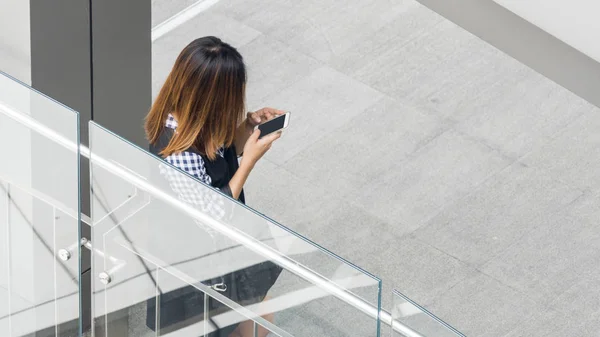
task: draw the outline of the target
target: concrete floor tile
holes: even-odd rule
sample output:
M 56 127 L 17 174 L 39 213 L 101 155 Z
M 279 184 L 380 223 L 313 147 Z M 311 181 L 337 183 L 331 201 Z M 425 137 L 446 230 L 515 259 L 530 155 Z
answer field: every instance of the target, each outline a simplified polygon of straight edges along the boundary
M 278 24 L 283 24 L 297 11 L 309 11 L 311 10 L 307 3 L 302 1 L 293 1 L 287 0 L 283 1 L 277 0 L 221 0 L 211 8 L 211 11 L 228 16 L 240 21 L 255 22 L 264 29 L 268 27 L 274 27 Z
M 575 317 L 589 317 L 591 316 L 600 317 L 600 280 L 594 277 L 595 278 L 583 278 L 578 281 L 563 293 L 555 298 L 551 305 L 556 310 L 568 315 Z
M 432 90 L 423 86 L 416 95 L 414 99 L 436 109 L 440 115 L 460 121 L 482 111 L 488 106 L 497 106 L 506 105 L 506 95 L 514 87 L 526 88 L 518 84 L 532 75 L 532 71 L 520 63 L 488 45 L 478 46 L 482 41 L 475 39 L 472 45 L 465 47 L 469 50 L 480 50 L 479 54 L 470 56 L 477 60 L 468 65 L 458 65 L 465 56 L 460 56 L 452 63 L 446 64 L 442 67 L 453 69 L 457 68 L 463 71 L 445 79 L 439 78 L 439 87 Z
M 399 14 L 390 22 L 366 38 L 361 39 L 343 53 L 333 56 L 329 59 L 328 64 L 344 73 L 351 74 L 366 66 L 380 55 L 387 53 L 392 47 L 397 49 L 424 34 L 435 25 L 445 20 L 444 18 L 426 7 L 414 1 L 407 5 L 406 10 Z
M 261 33 L 233 19 L 210 12 L 204 12 L 152 43 L 152 79 L 153 97 L 155 97 L 171 69 L 177 57 L 183 48 L 195 39 L 204 36 L 216 36 L 235 47 L 240 48 L 259 36 Z
M 289 44 L 299 51 L 325 62 L 344 53 L 361 40 L 369 38 L 375 32 L 408 10 L 421 5 L 414 1 L 378 0 L 367 0 L 356 3 L 351 6 L 340 6 L 339 1 L 329 0 L 314 0 L 293 2 L 289 1 L 258 1 L 231 1 L 217 6 L 217 10 L 239 19 L 269 36 Z
M 598 316 L 590 315 L 581 316 L 571 315 L 566 315 L 555 310 L 549 309 L 535 312 L 527 318 L 527 324 L 521 324 L 516 327 L 504 337 L 525 337 L 536 336 L 553 337 L 576 336 L 596 336 L 600 326 L 598 323 Z
M 557 84 L 541 76 L 532 75 L 517 85 L 509 92 L 501 96 L 497 103 L 485 104 L 481 112 L 473 115 L 456 127 L 463 132 L 483 141 L 511 157 L 518 158 L 540 147 L 551 140 L 556 133 L 585 112 L 592 110 L 591 105 Z
M 308 147 L 286 163 L 284 167 L 294 173 L 316 184 L 337 192 L 348 193 L 359 192 L 362 187 L 386 172 L 384 170 L 394 163 L 401 161 L 450 127 L 448 123 L 420 109 L 405 106 L 394 100 L 385 98 L 348 122 L 338 130 L 327 135 L 322 139 Z
M 448 21 L 444 21 L 427 29 L 425 33 L 405 43 L 389 47 L 387 51 L 377 56 L 363 67 L 351 75 L 396 99 L 408 100 L 413 106 L 426 105 L 437 109 L 441 115 L 461 120 L 476 112 L 467 107 L 478 105 L 477 100 L 489 101 L 497 98 L 497 88 L 511 85 L 523 76 L 526 67 L 459 27 Z
M 587 112 L 563 130 L 550 142 L 543 147 L 533 152 L 521 159 L 524 164 L 546 170 L 557 179 L 582 189 L 600 190 L 600 171 L 596 168 L 600 167 L 600 158 L 598 150 L 600 146 L 600 110 L 592 108 Z
M 523 294 L 508 287 L 484 274 L 479 274 L 461 282 L 451 289 L 447 291 L 435 300 L 431 306 L 432 312 L 467 336 L 482 336 L 486 337 L 497 336 L 503 336 L 518 326 L 522 325 L 531 313 L 543 310 L 541 306 L 530 300 Z
M 261 104 L 267 96 L 279 93 L 308 75 L 321 66 L 319 62 L 314 59 L 294 50 L 286 44 L 263 35 L 238 49 L 243 56 L 247 67 L 248 76 L 247 93 L 247 104 L 250 110 L 261 108 Z
M 198 0 L 151 0 L 152 16 L 152 21 L 151 25 L 154 27 L 168 19 L 196 2 Z
M 378 0 L 367 0 L 356 3 L 351 6 L 341 6 L 335 1 L 323 1 L 315 2 L 313 8 L 321 6 L 322 10 L 308 12 L 304 10 L 295 13 L 296 21 L 291 24 L 279 24 L 270 29 L 264 30 L 265 34 L 290 43 L 293 47 L 322 61 L 327 62 L 353 48 L 355 44 L 365 39 L 370 38 L 372 34 L 410 9 L 421 5 L 412 1 Z
M 584 195 L 575 202 L 572 203 L 569 208 L 564 210 L 572 217 L 580 221 L 585 222 L 593 221 L 600 218 L 600 192 L 593 192 L 585 191 Z
M 366 251 L 374 255 L 365 254 L 354 259 L 358 265 L 362 265 L 382 278 L 384 287 L 383 302 L 385 308 L 390 308 L 392 299 L 391 293 L 393 289 L 397 289 L 418 303 L 426 307 L 435 299 L 463 280 L 474 275 L 476 271 L 458 260 L 411 236 L 398 237 L 388 230 L 387 234 L 383 232 L 387 237 L 381 237 L 379 244 L 368 245 Z
M 388 94 L 393 98 L 402 97 L 409 97 L 416 89 L 414 84 L 426 84 L 435 83 L 435 71 L 439 68 L 445 57 L 462 48 L 472 39 L 470 35 L 448 21 L 444 21 L 438 24 L 434 25 L 423 34 L 403 44 L 396 46 L 391 46 L 355 72 L 353 76 L 370 85 Z
M 264 105 L 275 107 L 292 112 L 290 123 L 288 128 L 267 155 L 270 160 L 278 164 L 282 164 L 307 147 L 340 127 L 382 98 L 382 94 L 363 84 L 352 79 L 345 75 L 327 67 L 321 67 L 303 79 L 287 88 L 265 99 Z
M 334 211 L 319 210 L 320 215 L 318 220 L 313 222 L 310 227 L 306 226 L 302 230 L 308 237 L 313 239 L 325 248 L 356 266 L 380 278 L 384 275 L 383 273 L 393 267 L 391 264 L 381 263 L 388 260 L 377 253 L 381 253 L 381 247 L 388 247 L 394 244 L 396 237 L 389 231 L 389 227 L 379 219 L 341 200 Z M 373 286 L 360 288 L 350 290 L 373 304 L 377 303 L 376 294 Z M 349 270 L 339 270 L 347 274 L 358 274 Z M 383 303 L 388 307 L 389 302 L 385 299 Z M 391 289 L 384 288 L 384 294 Z M 316 261 L 310 265 L 320 264 Z M 386 281 L 388 287 L 392 283 Z
M 332 296 L 331 296 L 314 301 L 304 306 L 291 309 L 275 314 L 275 323 L 280 327 L 289 332 L 294 336 L 307 336 L 305 337 L 320 336 L 342 337 L 351 336 L 377 336 L 377 331 L 376 320 L 366 316 L 362 313 L 341 304 L 339 300 Z M 272 334 L 267 337 L 274 337 L 279 335 Z
M 449 130 L 431 141 L 404 161 L 398 161 L 388 168 L 369 185 L 352 195 L 353 199 L 358 206 L 383 219 L 393 226 L 395 233 L 399 235 L 413 231 L 425 224 L 427 220 L 440 211 L 444 206 L 462 198 L 488 178 L 510 164 L 509 160 L 501 156 L 495 151 L 479 143 L 472 141 L 453 131 Z
M 316 221 L 320 220 L 321 211 L 329 212 L 338 207 L 338 200 L 327 201 L 329 197 L 326 191 L 306 184 L 303 180 L 263 158 L 257 164 L 253 170 L 245 186 L 246 201 L 249 206 L 256 209 L 293 230 L 297 231 L 306 227 L 310 227 Z
M 414 233 L 418 238 L 459 259 L 474 266 L 479 266 L 496 256 L 534 228 L 541 225 L 545 215 L 564 207 L 582 195 L 582 191 L 556 181 L 543 171 L 526 167 L 516 163 L 480 186 L 466 197 L 446 206 L 444 210 L 432 219 L 423 227 Z
M 362 253 L 355 248 L 367 246 L 378 238 L 392 238 L 387 233 L 387 225 L 377 218 L 353 206 L 341 196 L 337 195 L 332 191 L 312 185 L 304 180 L 269 162 L 262 160 L 254 169 L 246 185 L 245 190 L 248 205 L 254 208 L 259 209 L 277 221 L 321 244 L 326 248 L 335 252 L 346 253 Z M 283 194 L 288 196 L 282 199 Z
M 473 270 L 455 259 L 426 244 L 412 238 L 398 238 L 391 227 L 377 218 L 343 200 L 332 197 L 327 192 L 315 193 L 308 184 L 271 164 L 265 163 L 252 178 L 246 189 L 249 205 L 265 211 L 276 219 L 291 219 L 284 223 L 333 252 L 375 275 L 382 277 L 384 281 L 383 303 L 388 309 L 391 304 L 391 292 L 393 288 L 401 289 L 419 301 L 425 302 L 442 293 L 461 280 L 472 274 Z M 285 190 L 289 192 L 291 197 L 261 203 L 269 198 L 265 194 L 276 196 L 272 189 Z M 260 181 L 266 181 L 268 175 L 270 183 L 266 186 L 260 186 Z M 285 206 L 294 203 L 294 208 Z
M 547 305 L 554 303 L 555 309 L 559 310 L 560 303 L 556 302 L 556 298 L 569 290 L 574 293 L 586 284 L 577 284 L 583 278 L 597 279 L 600 275 L 596 267 L 600 254 L 597 250 L 600 240 L 600 231 L 597 227 L 594 219 L 589 218 L 583 219 L 574 215 L 592 200 L 599 201 L 597 197 L 584 196 L 573 203 L 573 205 L 557 213 L 542 214 L 535 228 L 518 240 L 513 245 L 483 266 L 481 270 L 513 288 L 523 292 L 529 297 L 540 303 Z

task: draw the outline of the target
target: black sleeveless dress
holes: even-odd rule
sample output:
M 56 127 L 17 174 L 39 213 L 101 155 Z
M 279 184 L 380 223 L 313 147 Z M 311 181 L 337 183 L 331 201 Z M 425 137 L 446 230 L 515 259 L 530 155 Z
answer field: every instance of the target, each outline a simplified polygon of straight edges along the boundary
M 206 286 L 225 285 L 220 287 L 220 293 L 226 297 L 245 306 L 251 304 L 261 302 L 277 279 L 282 270 L 279 266 L 269 261 L 266 261 L 201 282 Z M 225 305 L 211 298 L 209 302 L 208 308 L 204 308 L 204 294 L 193 286 L 187 286 L 161 295 L 158 300 L 160 308 L 159 322 L 160 332 L 168 332 L 180 329 L 203 320 L 205 310 L 209 310 L 209 315 L 221 313 L 229 310 Z M 203 154 L 192 148 L 185 151 L 188 157 L 193 154 L 202 158 L 204 167 L 202 173 L 206 175 L 201 181 L 208 183 L 222 193 L 232 197 L 228 184 L 239 167 L 236 149 L 232 147 L 221 149 L 221 153 L 212 162 Z M 150 146 L 150 152 L 158 156 L 161 151 L 167 146 L 174 133 L 174 128 L 165 127 L 158 141 Z M 147 303 L 146 325 L 156 332 L 157 327 L 156 316 L 156 299 L 149 299 Z M 236 329 L 237 323 L 229 326 L 219 327 L 214 331 L 206 335 L 206 337 L 226 337 Z M 216 214 L 221 210 L 218 205 L 211 205 L 209 200 L 205 200 L 204 209 Z M 177 159 L 170 162 L 176 166 L 189 164 L 191 160 Z M 243 190 L 238 199 L 240 203 L 245 203 Z M 222 288 L 227 288 L 223 292 Z

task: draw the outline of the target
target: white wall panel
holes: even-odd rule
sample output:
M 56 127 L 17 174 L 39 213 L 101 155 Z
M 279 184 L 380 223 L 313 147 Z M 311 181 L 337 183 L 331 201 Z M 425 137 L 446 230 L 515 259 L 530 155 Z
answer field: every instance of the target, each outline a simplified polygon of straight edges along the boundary
M 31 84 L 31 65 L 30 12 L 30 4 L 28 0 L 0 0 L 0 70 L 28 84 Z
M 596 0 L 496 0 L 494 1 L 530 22 L 536 25 L 547 32 L 598 61 L 600 61 L 600 1 Z

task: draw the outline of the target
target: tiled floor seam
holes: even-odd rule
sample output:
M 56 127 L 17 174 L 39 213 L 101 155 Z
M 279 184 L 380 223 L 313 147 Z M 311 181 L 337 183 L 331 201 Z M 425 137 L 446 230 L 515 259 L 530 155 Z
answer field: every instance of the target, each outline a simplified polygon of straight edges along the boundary
M 522 295 L 522 297 L 533 303 L 537 306 L 541 308 L 546 310 L 550 309 L 551 310 L 556 310 L 550 306 L 543 303 L 541 303 L 536 299 L 533 298 L 528 295 L 528 293 L 523 291 L 500 280 L 494 276 L 480 269 L 477 269 L 478 272 L 490 278 L 508 288 L 514 291 L 518 294 Z
M 513 242 L 502 249 L 491 257 L 484 261 L 473 266 L 472 267 L 481 272 L 486 273 L 482 270 L 492 261 L 507 251 L 512 247 L 519 243 L 520 240 L 530 234 L 538 230 L 537 226 L 526 231 L 517 238 L 513 240 Z M 567 207 L 572 204 L 586 195 L 585 191 L 579 191 L 582 193 L 568 203 L 557 209 L 552 210 L 550 214 L 552 215 L 556 214 L 560 212 Z M 572 187 L 557 180 L 554 181 L 564 185 L 568 187 Z
M 473 269 L 473 273 L 462 278 L 443 291 L 442 291 L 436 296 L 430 300 L 424 303 L 424 306 L 430 307 L 434 305 L 440 297 L 444 296 L 445 293 L 449 292 L 453 289 L 460 285 L 461 283 L 470 278 L 478 276 L 478 274 L 483 274 L 479 271 Z
M 337 201 L 348 204 L 348 205 L 361 210 L 374 217 L 390 228 L 393 228 L 392 224 L 388 223 L 386 220 L 382 219 L 376 214 L 374 214 L 368 210 L 358 204 L 354 200 L 344 199 L 339 197 L 335 194 L 328 191 L 325 191 L 327 195 Z M 303 182 L 307 185 L 312 187 L 321 188 L 320 185 L 314 184 L 304 177 L 297 174 L 291 171 L 283 166 L 285 164 L 279 165 L 272 163 L 277 167 L 282 170 L 285 171 L 294 177 Z M 404 235 L 397 237 L 397 238 L 401 239 Z M 394 231 L 390 231 L 391 234 L 394 234 Z M 273 163 L 271 161 L 268 162 Z
M 472 266 L 468 263 L 463 261 L 459 258 L 439 248 L 434 246 L 429 243 L 422 240 L 414 235 L 410 236 L 413 233 L 408 233 L 403 236 L 403 237 L 407 237 L 407 234 L 408 236 L 422 244 L 432 248 L 437 251 L 443 254 L 452 258 L 460 263 L 465 266 L 471 268 L 469 269 L 478 270 L 473 266 Z
M 559 305 L 556 304 L 560 304 L 558 301 L 561 295 L 566 294 L 569 290 L 573 289 L 578 286 L 578 285 L 577 281 L 570 286 L 564 290 L 564 292 L 555 296 L 554 300 L 551 301 L 548 305 L 554 310 L 568 316 L 573 314 L 567 311 L 563 311 Z M 588 277 L 583 277 L 583 278 L 578 281 L 586 280 L 590 280 L 594 280 Z
M 393 95 L 389 93 L 381 91 L 372 87 L 372 86 L 357 78 L 356 74 L 360 72 L 364 67 L 368 66 L 368 64 L 353 71 L 352 70 L 350 74 L 346 73 L 339 69 L 334 65 L 332 65 L 327 62 L 324 63 L 337 71 L 342 73 L 356 81 L 371 88 L 376 91 L 381 93 L 393 99 L 398 100 L 397 98 L 393 98 Z M 405 42 L 395 47 L 403 47 L 416 40 L 422 37 L 428 33 L 426 30 L 421 33 L 416 35 Z M 392 24 L 394 22 L 391 22 L 386 25 L 373 33 L 373 36 L 379 32 L 384 29 L 388 25 Z M 427 28 L 432 28 L 444 22 L 443 20 Z
M 240 48 L 242 47 L 250 44 L 262 36 L 264 36 L 265 35 L 261 32 L 259 32 L 260 34 L 256 36 L 244 44 L 239 46 L 236 46 L 236 48 Z
M 511 154 L 507 153 L 501 149 L 497 148 L 496 146 L 485 139 L 468 133 L 458 128 L 454 128 L 454 131 L 467 139 L 475 142 L 484 146 L 490 150 L 496 153 L 504 159 L 511 162 L 511 166 L 514 162 L 518 161 L 519 157 L 512 156 Z
M 423 303 L 425 304 L 423 305 L 430 306 L 435 302 L 436 298 L 443 295 L 443 293 L 450 291 L 452 289 L 467 279 L 473 277 L 477 273 L 482 273 L 481 271 L 467 263 L 463 261 L 457 257 L 442 250 L 416 237 L 412 236 L 411 238 L 418 242 L 439 252 L 444 255 L 449 257 L 460 263 L 464 267 L 470 270 L 465 276 L 459 279 L 449 287 L 443 290 L 436 296 L 429 301 Z M 402 236 L 406 238 L 409 233 Z
M 431 116 L 439 121 L 444 126 L 438 130 L 440 131 L 435 133 L 429 137 L 419 142 L 412 151 L 405 156 L 399 163 L 401 163 L 417 157 L 415 154 L 421 151 L 425 147 L 439 137 L 451 130 L 455 131 L 454 126 L 455 121 L 447 118 L 442 118 L 438 116 Z M 342 129 L 345 126 L 361 118 L 362 114 L 364 114 L 366 110 L 378 104 L 382 101 L 386 99 L 397 101 L 408 109 L 417 109 L 419 108 L 395 99 L 384 93 L 378 91 L 367 85 L 370 88 L 380 93 L 382 97 L 369 106 L 365 108 L 363 112 L 352 118 L 335 129 L 336 130 Z M 297 156 L 311 149 L 306 148 L 283 162 L 281 166 L 285 165 Z M 365 84 L 359 81 L 358 82 Z
M 289 48 L 292 51 L 298 54 L 300 54 L 317 62 L 322 66 L 329 66 L 326 63 L 318 59 L 311 55 L 308 55 L 285 42 L 275 37 L 270 34 L 264 32 L 252 26 L 246 26 L 250 27 L 256 30 L 261 33 L 261 35 L 267 38 L 282 44 Z
M 306 73 L 306 75 L 302 77 L 300 77 L 296 80 L 292 81 L 288 84 L 280 87 L 279 92 L 285 91 L 287 89 L 292 87 L 296 84 L 308 77 L 315 71 L 319 69 L 324 66 L 322 63 L 319 63 L 319 67 L 318 67 L 314 70 L 312 72 Z M 260 99 L 261 103 L 267 101 L 273 96 L 279 93 L 277 92 L 273 92 L 268 94 Z M 298 53 L 310 58 L 312 58 L 311 56 L 298 52 Z M 293 48 L 286 44 L 284 45 L 286 46 L 293 49 Z M 282 109 L 286 107 L 278 107 Z M 256 37 L 259 39 L 260 35 Z M 266 36 L 269 38 L 266 34 L 262 36 Z M 283 42 L 276 40 L 279 42 L 283 43 Z M 297 52 L 295 49 L 293 51 Z
M 507 164 L 496 171 L 491 173 L 474 186 L 466 193 L 458 198 L 447 203 L 443 205 L 436 211 L 432 212 L 431 216 L 427 218 L 422 221 L 423 225 L 415 229 L 412 233 L 422 227 L 428 226 L 430 221 L 441 213 L 447 208 L 464 200 L 478 191 L 483 186 L 497 175 L 509 169 L 514 165 L 516 161 Z
M 345 122 L 336 128 L 332 128 L 327 132 L 332 133 L 341 129 L 352 122 L 359 118 L 369 109 L 388 97 L 384 94 L 374 89 L 373 90 L 381 95 L 381 97 L 368 106 L 359 114 Z M 310 150 L 310 145 L 312 145 L 318 141 L 324 139 L 322 138 L 320 139 L 316 139 L 305 148 L 284 161 L 278 166 L 282 167 L 291 161 L 298 156 Z M 339 73 L 339 71 L 329 67 L 331 69 Z M 291 172 L 287 168 L 286 171 Z M 301 176 L 295 175 L 299 178 Z M 373 89 L 371 87 L 368 88 Z M 346 74 L 343 75 L 347 76 Z

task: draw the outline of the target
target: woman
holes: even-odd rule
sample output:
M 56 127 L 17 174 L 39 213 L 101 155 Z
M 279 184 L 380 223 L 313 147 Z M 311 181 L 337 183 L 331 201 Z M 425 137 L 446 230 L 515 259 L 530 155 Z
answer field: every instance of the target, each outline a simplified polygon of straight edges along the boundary
M 253 129 L 259 124 L 284 112 L 267 107 L 249 114 L 245 120 L 245 90 L 247 78 L 243 58 L 236 49 L 214 37 L 204 37 L 191 42 L 179 55 L 146 119 L 145 128 L 150 144 L 150 150 L 171 164 L 185 171 L 202 182 L 243 203 L 244 199 L 243 186 L 256 163 L 270 148 L 273 142 L 280 137 L 280 133 L 274 133 L 259 139 L 260 131 Z M 226 296 L 238 302 L 261 302 L 281 270 L 271 263 L 267 262 L 202 282 L 220 291 Z M 221 329 L 211 335 L 221 337 L 254 336 L 252 322 L 244 322 L 236 326 Z M 209 199 L 193 196 L 183 201 L 194 203 L 215 217 L 223 217 L 222 210 Z M 201 304 L 193 303 L 194 313 L 200 316 L 207 309 Z M 150 305 L 154 306 L 149 302 L 148 325 L 155 329 L 154 315 L 150 313 Z M 219 305 L 211 302 L 208 311 L 218 310 Z M 164 321 L 161 316 L 160 328 L 175 322 Z M 185 296 L 185 290 L 171 296 Z M 189 317 L 190 312 L 181 312 L 182 317 Z M 190 311 L 180 305 L 177 310 Z M 268 331 L 261 331 L 261 336 L 266 336 Z M 177 191 L 180 196 L 187 195 L 181 191 Z M 161 295 L 161 300 L 170 297 Z M 190 298 L 186 298 L 184 302 L 190 302 Z M 238 165 L 238 155 L 241 159 Z

